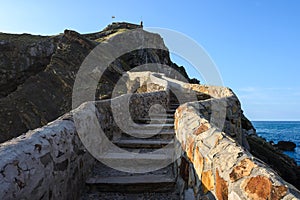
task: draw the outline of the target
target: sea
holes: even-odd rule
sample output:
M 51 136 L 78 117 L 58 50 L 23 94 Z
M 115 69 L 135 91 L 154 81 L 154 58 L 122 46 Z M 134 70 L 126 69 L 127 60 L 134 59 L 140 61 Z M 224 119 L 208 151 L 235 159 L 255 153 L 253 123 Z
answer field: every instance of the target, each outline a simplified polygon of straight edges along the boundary
M 258 135 L 264 138 L 268 141 L 272 141 L 276 144 L 280 141 L 291 141 L 295 143 L 296 147 L 294 151 L 284 151 L 284 153 L 293 158 L 296 162 L 299 167 L 300 165 L 300 121 L 252 121 Z

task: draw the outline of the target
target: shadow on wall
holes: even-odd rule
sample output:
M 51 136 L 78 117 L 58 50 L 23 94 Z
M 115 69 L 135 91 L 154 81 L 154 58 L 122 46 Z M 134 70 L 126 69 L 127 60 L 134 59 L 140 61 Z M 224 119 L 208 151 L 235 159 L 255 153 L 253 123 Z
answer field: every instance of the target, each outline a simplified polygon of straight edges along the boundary
M 213 179 L 212 174 L 208 173 L 204 173 L 207 175 L 204 175 L 206 180 L 202 181 L 198 174 L 194 171 L 192 163 L 189 162 L 186 158 L 186 156 L 180 157 L 181 161 L 181 165 L 179 167 L 180 171 L 179 173 L 180 177 L 177 178 L 182 178 L 185 184 L 184 196 L 186 200 L 195 199 L 205 199 L 214 200 L 216 199 L 213 193 L 209 192 L 212 190 L 214 183 Z M 228 190 L 226 186 L 222 189 L 224 190 L 224 194 L 222 194 L 222 198 L 224 199 L 228 199 Z

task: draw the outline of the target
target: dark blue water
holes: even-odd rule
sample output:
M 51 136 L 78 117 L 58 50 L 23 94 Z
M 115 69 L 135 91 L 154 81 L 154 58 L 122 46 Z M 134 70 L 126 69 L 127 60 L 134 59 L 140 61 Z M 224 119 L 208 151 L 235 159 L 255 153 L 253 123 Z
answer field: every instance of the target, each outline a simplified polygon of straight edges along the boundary
M 252 121 L 253 124 L 256 129 L 258 135 L 264 138 L 268 141 L 272 141 L 276 143 L 281 140 L 286 141 L 290 141 L 294 142 L 297 146 L 294 151 L 285 151 L 283 152 L 296 160 L 298 166 L 299 164 L 300 166 L 300 121 Z

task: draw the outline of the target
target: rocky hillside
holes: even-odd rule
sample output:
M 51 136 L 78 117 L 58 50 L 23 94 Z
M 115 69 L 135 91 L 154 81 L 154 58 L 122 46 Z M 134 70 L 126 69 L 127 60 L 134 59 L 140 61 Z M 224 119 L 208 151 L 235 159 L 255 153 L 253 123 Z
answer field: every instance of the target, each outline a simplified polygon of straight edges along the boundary
M 80 34 L 74 31 L 69 30 L 65 30 L 64 33 L 56 36 L 37 36 L 26 34 L 17 35 L 0 33 L 0 125 L 0 143 L 24 133 L 28 130 L 36 128 L 44 125 L 65 113 L 71 109 L 71 102 L 72 90 L 76 74 L 85 57 L 100 43 L 105 41 L 111 37 L 122 32 L 133 29 L 139 28 L 141 26 L 127 23 L 113 23 L 100 32 L 89 34 Z M 99 83 L 96 96 L 95 98 L 110 98 L 111 92 L 115 84 L 123 73 L 137 66 L 146 63 L 159 63 L 168 65 L 180 72 L 184 77 L 188 79 L 185 69 L 171 62 L 168 51 L 152 49 L 141 49 L 126 54 L 117 59 L 106 71 Z M 163 43 L 162 38 L 158 35 L 153 34 L 159 42 Z M 170 77 L 175 77 L 171 73 Z
M 57 42 L 56 38 L 54 37 L 35 36 L 27 34 L 17 35 L 0 33 L 0 75 L 0 97 L 4 97 L 16 90 L 18 86 L 24 83 L 29 77 L 34 75 L 44 70 L 50 62 L 51 57 L 55 51 Z

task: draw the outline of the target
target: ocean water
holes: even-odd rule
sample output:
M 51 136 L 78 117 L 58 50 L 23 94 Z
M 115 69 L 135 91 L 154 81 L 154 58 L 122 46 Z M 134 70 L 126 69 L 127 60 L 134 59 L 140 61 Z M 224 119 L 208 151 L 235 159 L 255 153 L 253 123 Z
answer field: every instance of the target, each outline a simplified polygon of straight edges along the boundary
M 287 141 L 291 141 L 295 143 L 296 145 L 295 151 L 285 151 L 283 152 L 296 160 L 298 166 L 299 164 L 300 166 L 300 121 L 252 121 L 258 135 L 264 138 L 268 141 L 273 141 L 276 145 L 279 140 Z

